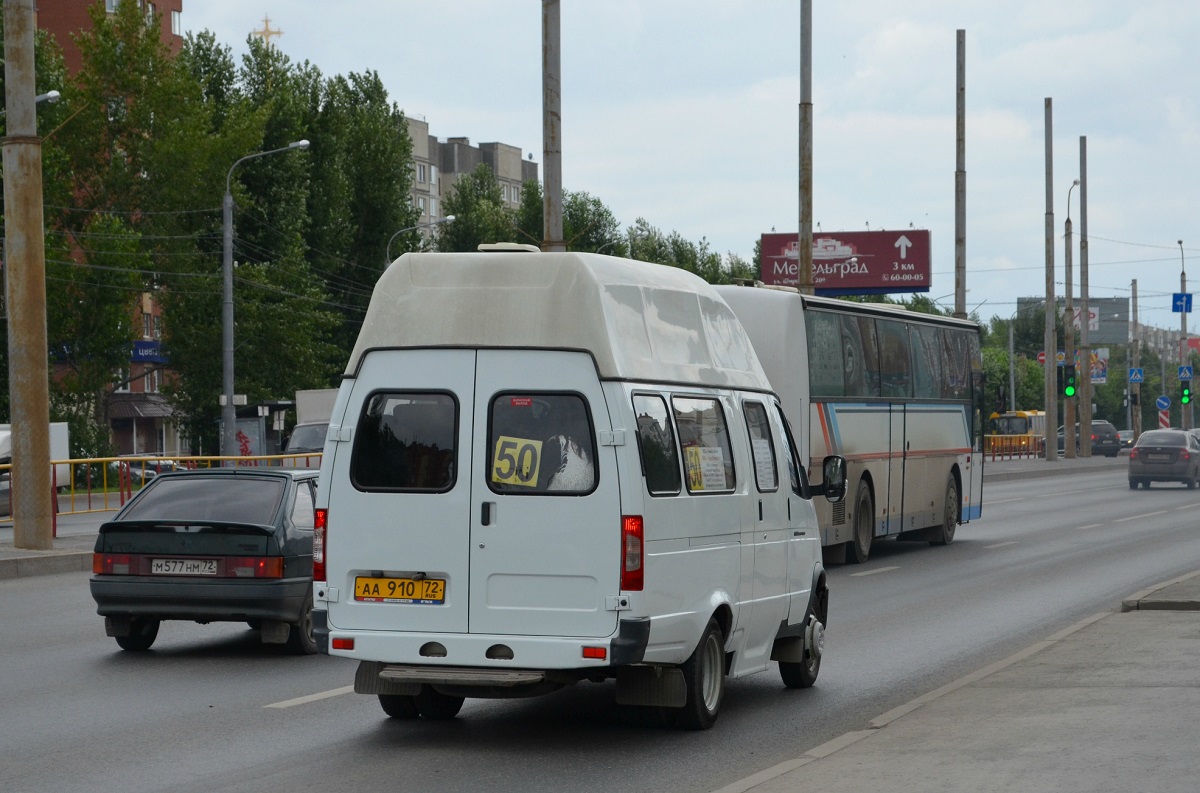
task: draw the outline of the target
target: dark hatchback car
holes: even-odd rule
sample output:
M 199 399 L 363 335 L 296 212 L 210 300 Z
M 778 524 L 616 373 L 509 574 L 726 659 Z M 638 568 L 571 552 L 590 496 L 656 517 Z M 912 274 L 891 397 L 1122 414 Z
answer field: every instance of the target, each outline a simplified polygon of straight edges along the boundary
M 100 527 L 95 549 L 90 589 L 107 631 L 123 649 L 145 651 L 153 645 L 162 620 L 180 620 L 204 623 L 224 621 L 245 622 L 260 632 L 263 643 L 284 644 L 299 655 L 316 653 L 312 629 L 312 553 L 317 470 L 269 468 L 222 468 L 158 474 L 111 520 Z
M 1130 451 L 1128 480 L 1130 489 L 1136 489 L 1139 485 L 1148 490 L 1151 482 L 1180 482 L 1193 490 L 1200 481 L 1200 440 L 1190 432 L 1177 429 L 1160 429 L 1144 432 Z
M 1121 449 L 1121 442 L 1116 429 L 1110 422 L 1103 420 L 1092 420 L 1091 425 L 1091 450 L 1093 455 L 1103 455 L 1107 457 L 1116 457 Z M 1065 428 L 1060 426 L 1058 430 L 1058 449 L 1061 453 L 1065 447 Z M 1081 448 L 1080 439 L 1080 425 L 1076 423 L 1075 428 L 1076 443 L 1075 447 L 1077 451 Z

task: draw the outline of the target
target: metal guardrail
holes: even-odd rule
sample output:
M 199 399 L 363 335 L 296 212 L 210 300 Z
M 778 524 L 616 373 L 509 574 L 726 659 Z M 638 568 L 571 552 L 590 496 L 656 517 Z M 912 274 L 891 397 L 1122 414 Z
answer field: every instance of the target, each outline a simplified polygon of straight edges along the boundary
M 80 458 L 51 461 L 53 486 L 57 505 L 55 515 L 76 514 L 117 510 L 148 482 L 160 473 L 169 471 L 228 466 L 249 467 L 268 466 L 302 468 L 319 468 L 322 455 L 318 452 L 295 455 L 227 456 L 155 456 Z M 12 520 L 11 464 L 0 464 L 0 524 L 10 524 Z

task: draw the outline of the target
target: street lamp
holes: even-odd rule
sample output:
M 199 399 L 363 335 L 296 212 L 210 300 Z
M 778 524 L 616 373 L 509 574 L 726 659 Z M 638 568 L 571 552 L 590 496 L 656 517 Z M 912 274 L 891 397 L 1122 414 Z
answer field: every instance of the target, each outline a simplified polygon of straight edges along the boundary
M 223 357 L 223 401 L 221 413 L 223 426 L 220 452 L 222 456 L 232 455 L 236 445 L 236 414 L 234 402 L 234 323 L 232 246 L 233 236 L 233 200 L 231 192 L 232 175 L 237 166 L 249 160 L 294 149 L 307 149 L 310 145 L 308 140 L 300 140 L 279 148 L 247 155 L 235 161 L 228 171 L 223 203 L 223 294 L 222 317 Z
M 385 265 L 391 263 L 392 259 L 390 255 L 390 247 L 395 238 L 401 234 L 410 231 L 452 222 L 456 219 L 456 215 L 449 215 L 441 219 L 427 223 L 415 225 L 398 230 L 390 237 L 387 244 Z
M 35 105 L 44 102 L 54 103 L 58 102 L 61 97 L 60 91 L 55 90 L 51 90 L 49 91 L 35 96 Z M 0 108 L 0 117 L 6 116 L 6 108 Z
M 1072 256 L 1073 252 L 1072 233 L 1072 223 L 1070 215 L 1071 194 L 1074 188 L 1080 185 L 1080 179 L 1074 179 L 1068 193 L 1065 226 L 1065 292 L 1064 323 L 1064 349 L 1067 363 L 1074 363 L 1075 358 Z M 1067 397 L 1064 401 L 1064 454 L 1066 458 L 1075 458 L 1075 429 L 1076 417 L 1074 400 Z
M 1180 306 L 1181 324 L 1181 341 L 1179 355 L 1180 366 L 1187 365 L 1190 361 L 1187 326 L 1187 297 L 1186 274 L 1184 252 L 1181 239 L 1176 241 L 1180 248 L 1181 262 L 1181 299 L 1184 304 Z M 1181 426 L 1185 429 L 1192 428 L 1191 413 L 1191 407 L 1190 403 L 1186 405 L 1181 404 Z

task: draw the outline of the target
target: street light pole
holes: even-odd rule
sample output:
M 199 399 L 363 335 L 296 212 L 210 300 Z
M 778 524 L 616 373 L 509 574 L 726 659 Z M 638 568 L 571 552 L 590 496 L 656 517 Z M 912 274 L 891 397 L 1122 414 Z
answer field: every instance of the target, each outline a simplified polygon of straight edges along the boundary
M 1181 238 L 1177 243 L 1180 249 L 1181 259 L 1181 294 L 1184 302 L 1181 308 L 1181 337 L 1179 355 L 1179 366 L 1186 366 L 1190 361 L 1187 325 L 1187 291 L 1185 261 Z M 1188 406 L 1181 404 L 1181 425 L 1184 430 L 1192 428 L 1192 410 L 1189 402 Z
M 1081 183 L 1076 178 L 1068 190 L 1067 213 L 1065 224 L 1065 304 L 1064 339 L 1065 365 L 1075 364 L 1074 333 L 1073 285 L 1072 262 L 1072 222 L 1070 218 L 1070 203 L 1072 190 Z M 1064 456 L 1069 459 L 1076 458 L 1075 403 L 1073 397 L 1064 397 Z
M 221 415 L 223 424 L 220 451 L 222 456 L 233 455 L 236 444 L 236 412 L 234 402 L 234 323 L 232 246 L 233 236 L 233 200 L 231 192 L 232 175 L 237 166 L 249 160 L 294 149 L 308 149 L 309 140 L 299 140 L 284 147 L 247 155 L 235 161 L 228 171 L 223 203 L 223 293 L 222 314 L 223 376 Z
M 389 239 L 387 244 L 386 253 L 385 265 L 391 264 L 392 260 L 390 253 L 390 246 L 397 236 L 403 233 L 423 228 L 436 226 L 441 224 L 454 222 L 456 215 L 449 215 L 441 219 L 423 224 L 419 224 L 401 229 L 395 232 Z

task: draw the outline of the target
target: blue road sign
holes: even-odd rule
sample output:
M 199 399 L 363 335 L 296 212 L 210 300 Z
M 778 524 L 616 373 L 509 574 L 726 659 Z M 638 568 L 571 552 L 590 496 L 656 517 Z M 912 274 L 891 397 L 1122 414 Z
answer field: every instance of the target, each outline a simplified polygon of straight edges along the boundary
M 1160 410 L 1166 410 L 1170 408 L 1171 401 L 1169 397 L 1165 395 L 1160 395 L 1156 400 L 1156 407 Z
M 1172 309 L 1173 313 L 1192 313 L 1192 293 L 1173 293 L 1172 302 Z
M 1189 365 L 1178 367 L 1178 380 L 1183 381 L 1189 381 L 1193 379 L 1193 367 Z
M 1141 368 L 1129 368 L 1129 383 L 1144 383 L 1144 370 Z

